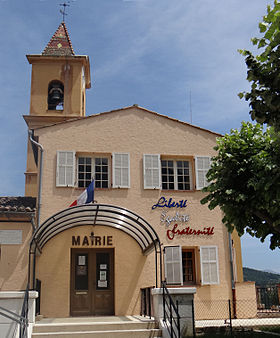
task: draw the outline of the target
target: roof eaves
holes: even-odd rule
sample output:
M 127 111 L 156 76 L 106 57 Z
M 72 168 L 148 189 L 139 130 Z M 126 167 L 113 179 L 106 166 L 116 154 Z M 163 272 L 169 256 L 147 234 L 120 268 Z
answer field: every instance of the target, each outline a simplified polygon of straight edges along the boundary
M 78 120 L 85 119 L 93 118 L 95 117 L 113 113 L 134 108 L 137 108 L 160 117 L 169 119 L 170 120 L 193 128 L 216 135 L 218 137 L 222 137 L 223 135 L 201 127 L 182 121 L 178 119 L 173 118 L 166 115 L 160 114 L 156 112 L 137 105 L 131 105 L 133 106 L 129 106 L 104 112 L 98 113 L 83 117 L 79 117 L 69 120 L 56 123 L 46 126 L 35 128 L 36 130 L 39 129 L 47 128 L 62 124 L 63 123 L 72 123 Z
M 35 213 L 36 209 L 36 198 L 32 197 L 0 197 L 0 213 L 9 213 L 18 214 Z

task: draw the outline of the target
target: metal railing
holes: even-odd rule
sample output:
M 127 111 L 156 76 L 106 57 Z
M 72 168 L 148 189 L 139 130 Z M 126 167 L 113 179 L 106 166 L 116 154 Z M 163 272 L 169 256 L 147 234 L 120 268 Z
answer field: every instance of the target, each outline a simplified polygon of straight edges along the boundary
M 151 316 L 152 318 L 154 314 L 153 311 L 152 300 L 151 291 L 154 287 L 155 286 L 151 287 L 141 288 L 141 310 L 140 315 L 143 316 L 148 316 L 151 320 Z
M 195 321 L 195 325 L 197 332 L 206 334 L 208 331 L 213 333 L 214 332 L 219 333 L 223 332 L 229 336 L 234 337 L 243 337 L 242 332 L 265 332 L 269 331 L 271 335 L 280 333 L 280 312 L 276 312 L 274 309 L 260 310 L 258 309 L 256 299 L 239 299 L 234 301 L 225 299 L 222 300 L 198 300 L 194 302 Z M 236 316 L 234 316 L 234 309 L 236 309 Z
M 171 338 L 179 338 L 181 337 L 180 330 L 180 321 L 179 308 L 178 301 L 176 301 L 176 306 L 166 286 L 166 284 L 163 280 L 162 284 L 163 296 L 163 319 L 166 325 L 166 327 L 168 331 Z
M 278 312 L 280 311 L 279 286 L 277 285 L 269 285 L 267 286 L 256 286 L 256 295 L 257 299 L 258 311 L 261 311 L 266 312 L 267 310 L 272 311 Z
M 27 336 L 28 319 L 28 315 L 29 297 L 29 286 L 26 287 L 25 294 L 22 309 L 21 313 L 22 323 L 20 326 L 20 333 L 19 337 L 22 338 L 26 338 Z
M 37 279 L 36 278 L 35 289 L 38 293 L 38 297 L 36 299 L 36 313 L 34 314 L 39 315 L 41 312 L 41 280 Z
M 25 292 L 21 313 L 21 315 L 20 315 L 5 308 L 0 306 L 0 315 L 5 317 L 15 322 L 19 325 L 19 338 L 27 338 L 28 317 L 28 305 L 29 295 L 29 291 L 28 287 L 25 291 Z

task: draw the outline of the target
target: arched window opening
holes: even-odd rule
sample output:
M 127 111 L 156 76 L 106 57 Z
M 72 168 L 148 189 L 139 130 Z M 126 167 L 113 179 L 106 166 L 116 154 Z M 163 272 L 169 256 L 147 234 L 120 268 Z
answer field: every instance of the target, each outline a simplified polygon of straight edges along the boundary
M 49 83 L 48 90 L 48 110 L 63 110 L 64 96 L 64 86 L 62 82 L 58 81 L 52 81 Z

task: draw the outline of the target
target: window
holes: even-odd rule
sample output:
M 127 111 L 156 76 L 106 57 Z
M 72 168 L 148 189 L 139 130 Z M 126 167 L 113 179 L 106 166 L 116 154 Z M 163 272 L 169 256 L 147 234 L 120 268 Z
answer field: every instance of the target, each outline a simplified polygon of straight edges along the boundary
M 182 252 L 182 259 L 183 279 L 183 284 L 195 284 L 196 280 L 195 267 L 195 254 L 193 249 L 183 249 Z
M 129 154 L 127 153 L 114 153 L 112 154 L 113 166 L 113 187 L 116 188 L 129 188 L 130 186 L 130 161 Z
M 161 158 L 161 154 L 144 154 L 143 159 L 144 189 L 180 190 L 194 190 L 193 167 L 193 163 L 192 159 L 177 159 L 179 160 Z M 211 158 L 207 156 L 195 156 L 195 163 L 196 188 L 198 191 L 209 184 L 207 180 L 206 175 L 211 165 Z
M 90 183 L 92 179 L 93 176 L 92 171 L 92 159 L 89 157 L 79 157 L 78 160 L 78 187 L 87 187 Z
M 208 186 L 209 182 L 207 180 L 206 175 L 211 166 L 211 159 L 210 157 L 202 156 L 197 156 L 195 157 L 196 173 L 196 189 L 199 190 L 203 188 L 204 187 Z
M 199 253 L 198 249 L 189 249 L 181 248 L 181 246 L 168 246 L 164 248 L 165 276 L 167 284 L 187 285 L 194 284 L 199 280 L 198 276 L 196 274 L 195 261 L 199 259 Z M 216 246 L 200 246 L 201 283 L 204 285 L 219 284 L 218 255 L 218 250 Z
M 162 188 L 164 190 L 192 190 L 192 167 L 190 161 L 186 160 L 161 160 L 161 166 Z
M 57 164 L 56 181 L 56 185 L 59 186 L 74 186 L 75 168 L 75 152 L 73 151 L 57 151 Z
M 79 156 L 76 158 L 74 151 L 57 151 L 57 163 L 56 186 L 60 187 L 75 186 L 82 188 L 87 187 L 94 178 L 95 188 L 108 188 L 111 186 L 110 179 L 111 174 L 110 166 L 112 162 L 112 186 L 115 188 L 129 188 L 130 184 L 130 162 L 128 153 L 112 153 L 112 159 L 108 156 Z
M 165 272 L 165 276 L 167 284 L 178 284 L 182 285 L 183 281 L 182 270 L 182 251 L 180 246 L 168 246 L 164 248 L 164 252 Z
M 219 284 L 218 263 L 218 251 L 216 246 L 202 246 L 204 247 L 200 247 L 201 268 L 202 278 L 202 284 Z
M 78 187 L 87 187 L 94 177 L 95 183 L 95 188 L 109 188 L 109 162 L 107 157 L 97 157 L 93 158 L 89 157 L 78 157 Z
M 108 188 L 109 186 L 109 173 L 108 158 L 103 158 L 105 157 L 101 158 L 95 158 L 95 187 L 100 188 Z
M 145 154 L 143 158 L 144 181 L 144 189 L 159 189 L 161 184 L 160 179 L 160 156 L 161 155 Z

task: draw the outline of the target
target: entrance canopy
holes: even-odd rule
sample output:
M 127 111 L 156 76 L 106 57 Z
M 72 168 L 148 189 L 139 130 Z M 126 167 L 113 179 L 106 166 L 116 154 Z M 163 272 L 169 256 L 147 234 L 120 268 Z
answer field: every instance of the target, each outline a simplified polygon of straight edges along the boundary
M 82 226 L 98 226 L 109 226 L 121 230 L 135 239 L 145 255 L 149 254 L 151 251 L 156 250 L 160 245 L 159 237 L 151 225 L 140 216 L 131 211 L 117 206 L 102 204 L 86 204 L 79 206 L 72 207 L 61 211 L 47 219 L 34 233 L 32 240 L 32 243 L 36 245 L 39 250 L 41 250 L 47 242 L 60 233 L 71 228 Z

